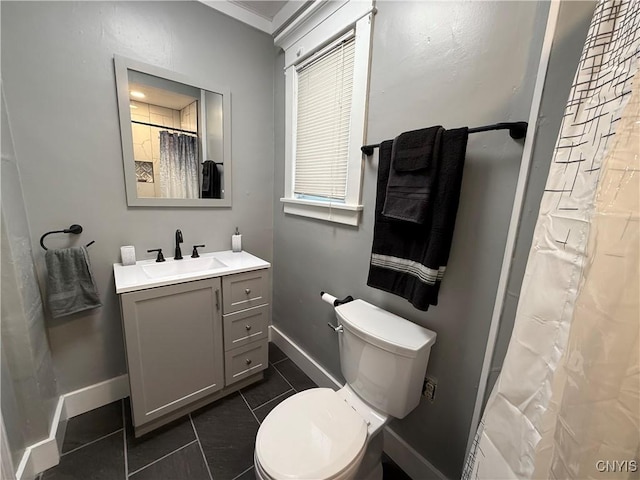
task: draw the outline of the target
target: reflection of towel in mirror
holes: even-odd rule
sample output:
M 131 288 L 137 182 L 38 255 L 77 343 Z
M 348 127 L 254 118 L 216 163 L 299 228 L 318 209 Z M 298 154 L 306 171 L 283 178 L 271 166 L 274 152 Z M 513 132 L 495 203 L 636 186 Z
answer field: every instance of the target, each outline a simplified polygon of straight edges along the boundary
M 47 250 L 45 259 L 48 272 L 47 281 L 47 289 L 48 303 L 51 314 L 55 318 L 95 308 L 102 306 L 98 295 L 96 286 L 90 266 L 88 253 L 86 247 L 74 247 L 65 249 Z
M 213 160 L 208 160 L 203 163 L 202 197 L 203 198 L 221 198 L 221 181 L 219 172 L 216 164 Z

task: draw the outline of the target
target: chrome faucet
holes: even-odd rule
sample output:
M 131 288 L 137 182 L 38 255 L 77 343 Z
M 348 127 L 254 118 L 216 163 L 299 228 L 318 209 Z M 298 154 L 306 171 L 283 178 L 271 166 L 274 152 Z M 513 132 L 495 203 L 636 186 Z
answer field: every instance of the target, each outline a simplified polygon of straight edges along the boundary
M 174 259 L 177 260 L 183 259 L 183 258 L 180 247 L 180 243 L 183 243 L 183 238 L 182 233 L 180 229 L 177 229 L 175 233 L 175 245 L 176 243 Z

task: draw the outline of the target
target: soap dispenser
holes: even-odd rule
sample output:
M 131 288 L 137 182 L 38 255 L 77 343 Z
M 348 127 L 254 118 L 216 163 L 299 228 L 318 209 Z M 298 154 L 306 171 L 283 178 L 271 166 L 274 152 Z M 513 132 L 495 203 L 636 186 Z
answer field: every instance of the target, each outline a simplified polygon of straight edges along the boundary
M 236 227 L 236 230 L 234 235 L 232 235 L 232 251 L 235 252 L 241 252 L 242 250 L 242 236 L 239 231 L 238 227 Z

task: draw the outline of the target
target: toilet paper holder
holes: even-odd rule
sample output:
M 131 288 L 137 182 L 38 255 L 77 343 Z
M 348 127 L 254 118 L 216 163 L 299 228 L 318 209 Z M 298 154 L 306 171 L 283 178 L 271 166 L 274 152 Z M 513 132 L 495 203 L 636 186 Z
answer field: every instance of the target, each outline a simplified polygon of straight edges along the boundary
M 323 291 L 321 293 L 321 297 L 325 302 L 329 303 L 335 307 L 348 303 L 355 299 L 350 295 L 341 300 Z M 327 324 L 334 332 L 339 333 L 343 333 L 343 328 L 342 324 L 335 326 L 328 322 Z

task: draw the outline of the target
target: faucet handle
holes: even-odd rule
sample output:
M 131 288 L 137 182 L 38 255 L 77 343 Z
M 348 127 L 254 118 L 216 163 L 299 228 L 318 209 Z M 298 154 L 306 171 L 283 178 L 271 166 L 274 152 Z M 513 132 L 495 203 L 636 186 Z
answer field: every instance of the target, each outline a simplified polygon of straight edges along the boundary
M 191 257 L 194 258 L 199 258 L 200 256 L 198 250 L 197 252 L 197 248 L 203 248 L 205 247 L 204 243 L 203 245 L 194 245 L 193 247 L 193 251 Z
M 162 253 L 162 249 L 160 248 L 156 249 L 151 249 L 147 250 L 148 253 L 157 252 L 158 252 L 156 260 L 156 262 L 164 262 L 165 260 L 165 259 Z

